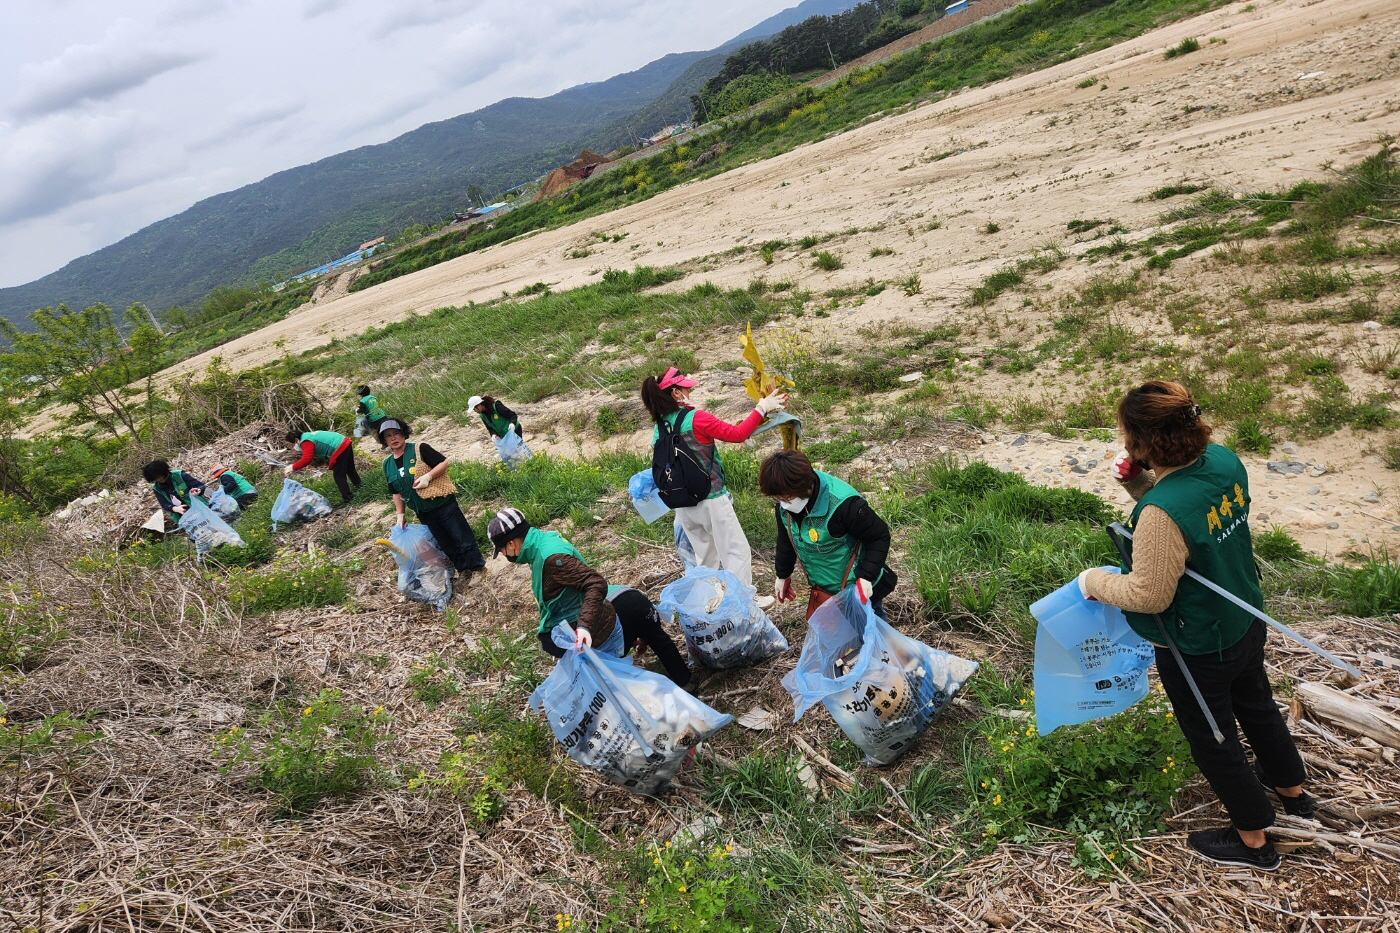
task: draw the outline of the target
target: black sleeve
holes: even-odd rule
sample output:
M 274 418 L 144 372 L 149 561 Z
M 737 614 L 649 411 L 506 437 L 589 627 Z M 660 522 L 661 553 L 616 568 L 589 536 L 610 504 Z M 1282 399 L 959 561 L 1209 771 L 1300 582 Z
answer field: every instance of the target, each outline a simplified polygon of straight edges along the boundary
M 184 477 L 187 485 L 187 489 L 198 489 L 203 490 L 208 489 L 203 482 L 199 481 L 188 472 L 182 471 Z
M 782 519 L 781 506 L 775 504 L 774 509 L 775 520 L 777 524 L 777 535 L 774 564 L 776 578 L 781 579 L 790 578 L 795 568 L 796 562 L 796 554 L 788 533 L 787 528 Z
M 837 507 L 828 523 L 828 529 L 834 537 L 851 536 L 862 542 L 864 548 L 861 561 L 855 572 L 858 577 L 868 580 L 874 580 L 886 562 L 890 545 L 890 532 L 887 523 L 879 517 L 862 497 L 852 496 Z
M 517 421 L 519 416 L 498 399 L 494 404 L 496 414 L 508 421 Z
M 418 459 L 424 463 L 430 469 L 444 462 L 447 458 L 428 444 L 422 443 L 417 445 L 417 453 Z
M 359 415 L 368 415 L 368 408 L 364 402 L 360 402 L 356 409 L 356 413 Z
M 218 476 L 218 481 L 224 492 L 232 496 L 237 491 L 237 484 L 232 478 L 225 473 Z

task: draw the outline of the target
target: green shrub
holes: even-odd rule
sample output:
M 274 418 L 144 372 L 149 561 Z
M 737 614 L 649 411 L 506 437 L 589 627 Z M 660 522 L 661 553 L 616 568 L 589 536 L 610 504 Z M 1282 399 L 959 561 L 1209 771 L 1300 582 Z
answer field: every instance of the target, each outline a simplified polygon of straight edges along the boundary
M 431 710 L 447 700 L 460 694 L 462 689 L 453 672 L 440 657 L 433 655 L 423 665 L 415 665 L 406 680 L 406 684 L 418 700 Z
M 609 910 L 596 928 L 603 933 L 633 933 L 637 931 L 665 931 L 669 933 L 741 933 L 772 927 L 767 902 L 780 882 L 765 872 L 757 878 L 734 860 L 732 845 L 674 845 L 669 841 L 662 845 L 648 843 L 632 858 L 639 868 L 637 891 L 620 885 L 610 897 Z M 562 914 L 555 918 L 558 930 L 572 929 L 572 918 Z
M 1228 446 L 1237 452 L 1268 453 L 1272 446 L 1271 441 L 1256 418 L 1245 418 L 1235 424 L 1227 441 Z
M 342 565 L 314 558 L 302 563 L 296 558 L 290 558 L 287 562 L 261 572 L 235 570 L 229 572 L 229 578 L 235 592 L 241 596 L 248 612 L 262 612 L 298 608 L 312 608 L 344 602 L 349 594 L 345 578 L 345 569 Z
M 0 607 L 0 671 L 9 668 L 21 671 L 30 670 L 40 665 L 48 651 L 68 635 L 63 626 L 64 608 L 54 605 L 53 598 L 20 593 L 12 589 Z
M 992 714 L 977 723 L 977 731 L 986 743 L 985 756 L 967 756 L 967 773 L 974 814 L 985 840 L 1009 840 L 1023 843 L 1044 837 L 1046 827 L 1067 831 L 1078 837 L 1075 862 L 1091 876 L 1112 874 L 1111 866 L 1139 860 L 1132 840 L 1161 828 L 1175 794 L 1195 773 L 1186 741 L 1165 702 L 1154 694 L 1127 711 L 1083 725 L 1062 727 L 1041 737 L 1033 724 Z
M 1198 39 L 1192 37 L 1184 39 L 1176 45 L 1166 50 L 1164 54 L 1164 59 L 1173 59 L 1199 50 L 1201 46 Z
M 834 271 L 842 268 L 843 264 L 841 259 L 828 251 L 823 250 L 815 253 L 813 264 L 815 268 L 825 271 Z
M 1324 591 L 1328 597 L 1338 600 L 1344 613 L 1364 617 L 1382 616 L 1400 612 L 1400 567 L 1387 556 L 1369 558 L 1362 566 L 1354 568 L 1336 567 L 1327 576 Z
M 1253 535 L 1253 548 L 1256 556 L 1267 561 L 1303 561 L 1307 559 L 1307 554 L 1299 543 L 1285 528 L 1275 525 L 1267 530 Z
M 381 707 L 369 712 L 356 705 L 345 705 L 340 691 L 324 689 L 306 705 L 284 700 L 260 718 L 254 728 L 234 727 L 217 739 L 229 760 L 227 769 L 247 762 L 255 767 L 254 782 L 276 798 L 275 814 L 280 817 L 302 817 L 312 812 L 323 800 L 348 797 L 372 785 L 379 770 L 375 748 L 387 739 L 387 718 Z
M 849 463 L 857 458 L 866 449 L 866 445 L 859 440 L 860 435 L 856 432 L 849 432 L 845 437 L 809 444 L 803 449 L 813 462 L 822 462 L 828 465 L 840 465 Z

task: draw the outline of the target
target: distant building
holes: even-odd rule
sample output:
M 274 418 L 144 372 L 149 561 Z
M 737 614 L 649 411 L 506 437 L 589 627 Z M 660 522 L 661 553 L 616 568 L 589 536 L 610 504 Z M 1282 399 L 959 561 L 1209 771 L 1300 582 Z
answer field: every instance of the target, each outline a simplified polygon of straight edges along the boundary
M 374 248 L 386 242 L 386 237 L 381 236 L 361 244 L 358 248 L 358 251 L 363 252 Z

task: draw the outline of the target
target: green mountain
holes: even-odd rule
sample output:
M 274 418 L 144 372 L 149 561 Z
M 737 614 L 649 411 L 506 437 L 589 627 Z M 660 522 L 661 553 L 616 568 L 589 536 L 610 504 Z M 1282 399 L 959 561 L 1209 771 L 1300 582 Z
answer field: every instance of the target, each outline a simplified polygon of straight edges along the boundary
M 851 6 L 855 0 L 803 0 L 715 50 L 670 54 L 637 70 L 542 98 L 510 98 L 473 112 L 423 126 L 386 143 L 358 148 L 275 174 L 253 184 L 209 198 L 26 285 L 0 289 L 0 315 L 24 327 L 31 310 L 64 304 L 77 309 L 99 301 L 121 310 L 137 300 L 157 309 L 197 303 L 214 287 L 225 284 L 271 282 L 338 257 L 370 238 L 393 234 L 409 224 L 436 221 L 466 206 L 466 188 L 474 184 L 493 194 L 532 179 L 574 158 L 580 148 L 611 149 L 690 115 L 689 99 L 744 40 L 774 33 L 809 16 Z

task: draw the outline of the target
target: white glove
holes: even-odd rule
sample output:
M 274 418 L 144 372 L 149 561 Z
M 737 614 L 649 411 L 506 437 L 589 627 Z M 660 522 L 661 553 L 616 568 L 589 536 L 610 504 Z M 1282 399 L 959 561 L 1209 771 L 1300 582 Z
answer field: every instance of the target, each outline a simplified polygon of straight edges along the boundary
M 785 406 L 787 395 L 783 394 L 781 388 L 775 388 L 773 392 L 758 401 L 755 407 L 760 413 L 766 417 L 774 411 L 782 410 Z
M 862 578 L 858 578 L 855 585 L 859 594 L 863 601 L 869 601 L 873 590 L 871 582 Z
M 406 517 L 404 513 L 398 513 L 396 520 L 397 527 L 401 530 L 405 529 L 406 525 Z
M 1086 577 L 1094 568 L 1090 568 L 1083 571 L 1078 575 L 1077 580 L 1078 587 L 1082 597 L 1087 600 L 1096 601 L 1096 598 L 1089 594 L 1086 582 Z
M 775 580 L 775 598 L 777 602 L 782 603 L 792 600 L 795 596 L 795 592 L 792 586 L 790 578 L 781 578 Z
M 186 510 L 185 506 L 181 504 L 176 504 L 171 507 L 171 511 L 176 514 L 184 514 Z
M 1121 451 L 1115 458 L 1111 467 L 1112 474 L 1118 482 L 1127 482 L 1132 480 L 1142 473 L 1142 466 L 1125 451 Z
M 591 635 L 588 629 L 580 627 L 575 630 L 576 637 L 574 646 L 576 650 L 582 650 L 583 646 L 591 647 Z
M 412 488 L 417 489 L 421 489 L 425 488 L 430 484 L 431 480 L 429 476 L 425 475 L 415 479 L 412 484 Z
M 202 496 L 204 491 L 202 488 L 194 488 L 189 490 L 190 495 L 197 496 Z
M 283 470 L 284 476 L 290 476 L 294 471 L 292 466 L 288 465 Z
M 508 426 L 508 431 L 511 433 L 517 433 L 516 425 L 513 423 Z

